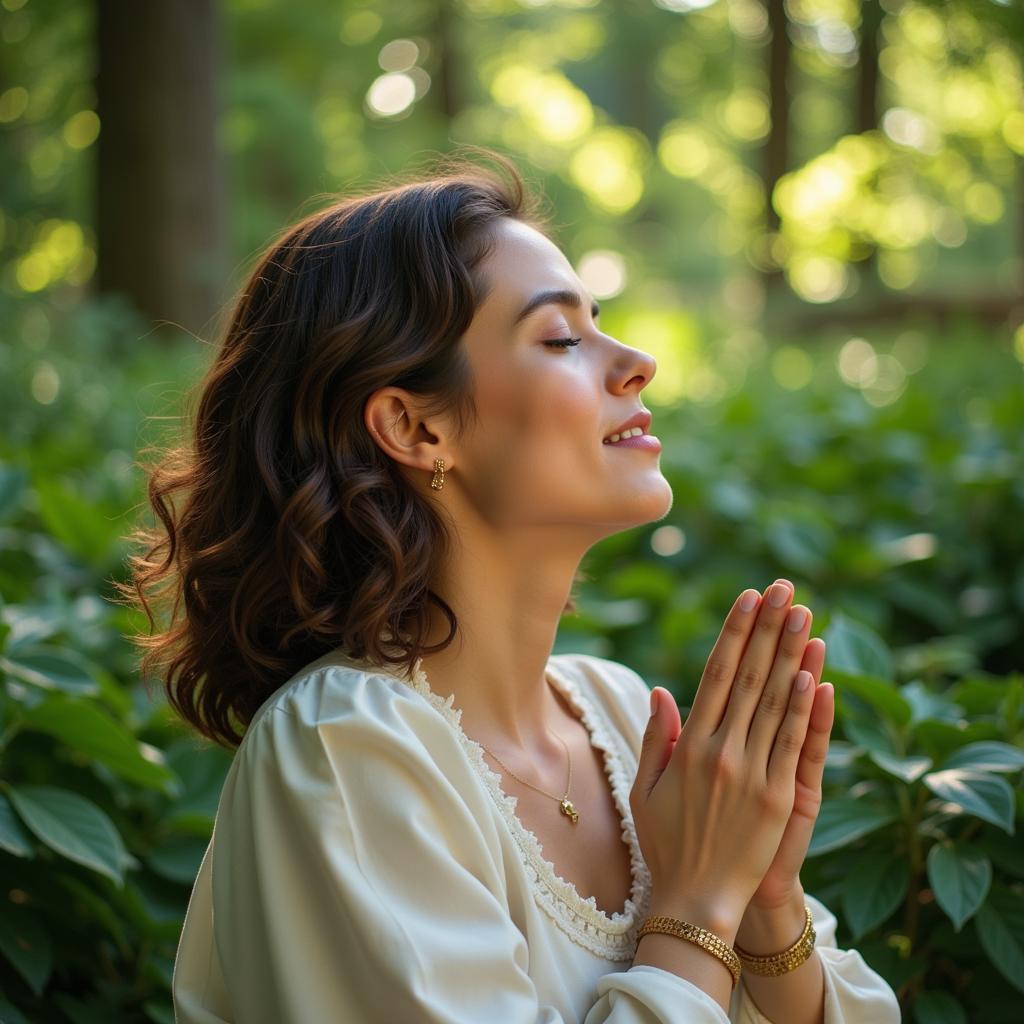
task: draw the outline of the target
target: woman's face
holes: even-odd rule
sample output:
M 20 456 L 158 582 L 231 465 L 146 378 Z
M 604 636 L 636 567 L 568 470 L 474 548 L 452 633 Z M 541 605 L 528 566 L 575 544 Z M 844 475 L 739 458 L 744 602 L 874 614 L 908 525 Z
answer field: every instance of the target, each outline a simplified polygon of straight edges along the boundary
M 640 394 L 657 371 L 654 357 L 602 333 L 593 316 L 594 303 L 562 252 L 540 232 L 510 217 L 495 224 L 496 245 L 481 269 L 492 287 L 463 338 L 474 377 L 474 395 L 479 417 L 453 445 L 449 482 L 457 476 L 460 501 L 468 501 L 483 520 L 503 529 L 567 527 L 567 536 L 583 533 L 591 540 L 627 527 L 660 519 L 672 508 L 672 490 L 660 470 L 660 451 L 602 443 L 619 425 L 644 408 Z M 523 317 L 522 312 L 539 293 L 564 289 L 581 297 L 578 306 L 562 300 L 537 305 Z M 559 347 L 548 342 L 570 338 L 581 339 L 575 347 Z

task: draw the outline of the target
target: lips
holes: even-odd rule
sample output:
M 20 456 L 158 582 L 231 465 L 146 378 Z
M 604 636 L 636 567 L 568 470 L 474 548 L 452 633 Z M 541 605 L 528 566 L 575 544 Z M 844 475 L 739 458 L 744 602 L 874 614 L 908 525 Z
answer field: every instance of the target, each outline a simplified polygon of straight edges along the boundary
M 607 433 L 604 438 L 605 440 L 615 434 L 620 434 L 629 429 L 635 427 L 641 427 L 645 433 L 649 432 L 652 416 L 650 412 L 643 410 L 636 413 L 617 427 Z

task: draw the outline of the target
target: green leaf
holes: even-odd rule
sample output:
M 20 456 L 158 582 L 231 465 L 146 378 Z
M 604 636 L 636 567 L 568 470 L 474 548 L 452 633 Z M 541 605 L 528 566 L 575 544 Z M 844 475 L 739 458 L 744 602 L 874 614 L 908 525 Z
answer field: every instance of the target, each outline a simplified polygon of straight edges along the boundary
M 991 832 L 977 837 L 972 841 L 978 849 L 984 852 L 995 865 L 1003 871 L 1020 879 L 1024 879 L 1024 846 L 1018 841 L 1000 832 Z
M 867 751 L 872 751 L 892 756 L 896 756 L 891 736 L 881 721 L 863 721 L 850 717 L 843 719 L 842 728 L 849 741 L 853 743 Z
M 821 807 L 810 842 L 807 856 L 816 856 L 848 845 L 860 838 L 896 820 L 896 814 L 883 807 L 852 798 L 841 798 L 834 800 L 826 800 Z
M 9 786 L 8 794 L 21 819 L 41 841 L 56 852 L 110 878 L 119 886 L 123 885 L 122 866 L 127 856 L 122 839 L 110 818 L 96 805 L 75 793 L 53 787 L 37 785 Z
M 94 704 L 53 694 L 35 707 L 25 712 L 24 721 L 29 728 L 49 734 L 60 740 L 73 750 L 101 762 L 122 778 L 150 787 L 175 792 L 180 788 L 175 775 L 165 766 L 163 753 L 148 745 L 143 747 L 124 726 Z
M 166 754 L 168 764 L 181 780 L 183 788 L 182 796 L 171 806 L 169 823 L 179 826 L 187 822 L 192 825 L 203 835 L 207 837 L 214 818 L 225 779 L 231 763 L 231 755 L 221 747 L 199 746 L 192 737 L 182 737 L 167 747 Z
M 148 1018 L 156 1024 L 175 1024 L 175 1017 L 173 1006 L 153 1000 L 150 1000 L 143 1004 L 143 1008 Z
M 15 512 L 22 499 L 28 480 L 28 472 L 22 467 L 3 465 L 0 469 L 0 521 L 8 521 L 13 520 Z
M 964 709 L 944 696 L 934 694 L 921 680 L 911 680 L 900 687 L 900 694 L 911 707 L 912 715 L 911 724 L 915 725 L 925 720 L 938 720 L 948 722 L 954 725 L 964 718 Z
M 943 764 L 943 769 L 962 768 L 988 772 L 1012 772 L 1024 768 L 1024 751 L 1003 742 L 995 741 L 980 741 L 965 745 L 952 753 Z
M 49 533 L 88 565 L 99 566 L 105 564 L 111 549 L 120 536 L 120 522 L 107 516 L 97 501 L 83 496 L 57 478 L 36 480 L 34 488 L 38 512 Z
M 147 863 L 155 873 L 172 881 L 190 885 L 195 881 L 203 855 L 208 845 L 208 841 L 202 838 L 193 836 L 175 836 L 151 852 L 145 859 Z
M 0 904 L 0 951 L 21 976 L 36 995 L 40 995 L 45 987 L 53 968 L 52 947 L 50 937 L 31 912 L 25 908 L 5 899 Z
M 27 858 L 33 857 L 35 852 L 30 836 L 16 816 L 6 796 L 0 793 L 0 848 L 15 856 Z
M 913 1003 L 913 1017 L 915 1024 L 969 1024 L 966 1012 L 960 1003 L 947 992 L 934 990 L 919 993 Z
M 869 751 L 868 756 L 876 765 L 888 773 L 909 784 L 914 782 L 933 766 L 932 760 L 924 756 L 909 756 L 901 758 L 876 751 Z
M 839 691 L 843 693 L 852 692 L 864 701 L 874 710 L 880 713 L 890 722 L 902 728 L 911 722 L 913 712 L 911 706 L 893 684 L 872 677 L 850 674 L 829 665 L 826 673 L 839 684 Z
M 996 968 L 1011 985 L 1019 991 L 1024 992 L 1024 896 L 1002 885 L 994 885 L 987 898 L 975 916 L 975 930 L 982 947 Z
M 795 569 L 807 576 L 819 576 L 828 565 L 833 539 L 824 523 L 816 521 L 805 515 L 799 521 L 790 514 L 769 524 L 764 529 L 765 540 L 779 564 L 787 568 Z
M 893 679 L 893 659 L 883 640 L 867 626 L 840 613 L 836 613 L 822 636 L 827 645 L 827 662 L 825 676 L 832 678 L 832 672 L 841 672 L 849 676 L 866 677 L 884 681 Z
M 39 647 L 21 648 L 0 659 L 0 668 L 21 681 L 46 690 L 54 690 L 78 696 L 95 696 L 99 691 L 99 686 L 82 659 L 67 650 Z
M 14 1006 L 0 995 L 0 1021 L 4 1024 L 31 1024 L 31 1022 Z
M 896 854 L 870 850 L 859 855 L 855 864 L 844 880 L 841 899 L 843 912 L 855 940 L 887 919 L 905 898 L 909 883 L 909 868 L 905 857 Z
M 927 859 L 927 876 L 937 902 L 953 923 L 955 931 L 959 932 L 965 922 L 972 917 L 987 895 L 992 881 L 992 866 L 988 857 L 978 851 L 956 843 L 937 843 L 930 849 Z
M 982 772 L 975 772 L 968 769 L 946 769 L 924 775 L 923 782 L 933 793 L 967 813 L 996 825 L 1012 835 L 1014 831 L 1014 808 L 1013 791 L 1005 779 Z

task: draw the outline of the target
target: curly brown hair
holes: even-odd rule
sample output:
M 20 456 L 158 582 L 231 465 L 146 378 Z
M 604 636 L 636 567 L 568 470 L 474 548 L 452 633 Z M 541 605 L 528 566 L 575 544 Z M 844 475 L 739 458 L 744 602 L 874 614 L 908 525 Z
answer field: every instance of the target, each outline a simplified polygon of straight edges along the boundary
M 429 173 L 335 201 L 282 232 L 266 249 L 239 291 L 210 367 L 187 397 L 186 408 L 196 402 L 194 420 L 171 445 L 146 448 L 157 460 L 138 464 L 148 477 L 148 499 L 161 523 L 136 528 L 128 538 L 148 550 L 129 556 L 129 582 L 114 584 L 122 601 L 145 611 L 151 635 L 130 638 L 144 651 L 139 671 L 160 678 L 173 710 L 205 737 L 227 747 L 237 746 L 259 705 L 300 669 L 333 649 L 382 667 L 398 664 L 410 673 L 421 654 L 444 649 L 455 639 L 458 623 L 453 609 L 429 587 L 449 549 L 450 531 L 438 505 L 417 492 L 367 432 L 362 415 L 367 399 L 382 386 L 400 386 L 428 402 L 427 414 L 452 411 L 459 436 L 476 416 L 469 363 L 461 339 L 490 288 L 479 267 L 493 248 L 492 226 L 500 217 L 513 217 L 547 233 L 549 219 L 511 161 L 496 151 L 466 146 L 462 154 L 439 158 Z M 449 620 L 449 636 L 437 645 L 425 646 L 431 600 Z M 464 154 L 471 149 L 497 164 L 499 173 L 476 164 Z M 168 617 L 159 633 L 151 603 Z M 571 594 L 564 610 L 577 610 Z

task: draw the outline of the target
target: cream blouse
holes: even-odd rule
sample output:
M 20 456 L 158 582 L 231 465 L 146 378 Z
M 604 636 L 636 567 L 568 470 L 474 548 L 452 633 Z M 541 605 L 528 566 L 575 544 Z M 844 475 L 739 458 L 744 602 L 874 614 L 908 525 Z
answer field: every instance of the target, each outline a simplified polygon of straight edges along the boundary
M 631 855 L 632 891 L 622 911 L 608 915 L 556 873 L 536 838 L 515 816 L 515 802 L 460 725 L 461 711 L 432 691 L 419 661 L 412 679 L 331 653 L 303 668 L 265 702 L 253 718 L 225 780 L 211 837 L 191 895 L 175 962 L 172 987 L 177 1024 L 563 1024 L 727 1024 L 768 1024 L 740 982 L 733 991 L 729 1015 L 700 987 L 662 968 L 631 964 L 652 884 L 638 841 L 628 801 L 649 712 L 649 688 L 636 672 L 614 661 L 581 653 L 551 655 L 546 675 L 575 709 L 600 751 Z M 808 894 L 825 978 L 825 1024 L 899 1024 L 896 995 L 857 951 L 836 949 L 836 917 Z

